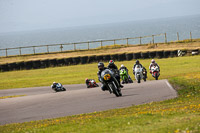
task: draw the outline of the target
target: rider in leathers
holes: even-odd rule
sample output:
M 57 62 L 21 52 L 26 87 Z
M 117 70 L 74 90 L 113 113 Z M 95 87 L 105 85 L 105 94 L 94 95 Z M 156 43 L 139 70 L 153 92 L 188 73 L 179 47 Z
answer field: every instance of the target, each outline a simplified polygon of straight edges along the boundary
M 136 65 L 140 65 L 139 66 L 144 69 L 142 70 L 146 72 L 146 74 L 145 75 L 147 79 L 147 73 L 146 68 L 141 65 L 143 64 L 140 64 L 139 60 L 136 60 L 136 61 L 133 67 L 133 73 L 135 76 L 135 69 Z
M 159 70 L 160 73 L 160 68 L 158 64 L 156 63 L 154 59 L 152 59 L 149 67 L 150 72 L 152 75 L 151 67 L 153 66 L 157 66 Z

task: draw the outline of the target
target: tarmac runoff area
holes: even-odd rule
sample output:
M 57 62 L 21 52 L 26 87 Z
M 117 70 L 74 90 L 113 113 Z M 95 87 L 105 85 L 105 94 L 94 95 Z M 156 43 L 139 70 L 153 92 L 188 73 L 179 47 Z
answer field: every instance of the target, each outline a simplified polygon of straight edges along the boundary
M 70 85 L 63 85 L 67 90 L 63 92 L 54 92 L 50 86 L 46 87 L 22 88 L 17 89 L 1 90 L 0 93 L 0 97 L 5 96 L 22 95 L 26 95 L 26 96 L 11 98 L 4 99 L 0 99 L 0 125 L 8 124 L 13 123 L 19 123 L 38 120 L 53 118 L 61 117 L 98 111 L 102 111 L 112 109 L 127 107 L 134 105 L 136 105 L 153 102 L 154 101 L 162 101 L 167 99 L 171 99 L 177 97 L 177 93 L 168 82 L 167 80 L 156 80 L 152 81 L 142 82 L 139 84 L 135 82 L 131 84 L 125 84 L 122 90 L 122 97 L 117 97 L 113 94 L 111 94 L 107 91 L 102 91 L 100 87 L 92 88 L 86 88 L 86 84 Z

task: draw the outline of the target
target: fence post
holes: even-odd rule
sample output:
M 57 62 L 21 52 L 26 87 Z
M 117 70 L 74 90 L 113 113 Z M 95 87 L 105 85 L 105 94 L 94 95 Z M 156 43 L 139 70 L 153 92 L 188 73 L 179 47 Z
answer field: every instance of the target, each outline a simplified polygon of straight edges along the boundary
M 49 48 L 47 44 L 47 53 L 49 53 Z
M 8 55 L 7 48 L 5 49 L 6 51 L 6 58 Z
M 141 43 L 141 37 L 139 37 L 140 41 L 140 45 Z
M 177 31 L 177 41 L 179 41 L 179 33 Z
M 74 52 L 76 50 L 76 46 L 74 42 Z
M 35 47 L 33 47 L 33 51 L 35 55 Z
M 21 56 L 21 46 L 19 49 L 20 54 Z
M 152 35 L 152 42 L 154 45 L 154 35 Z
M 103 46 L 102 44 L 102 40 L 101 42 L 101 50 Z
M 62 51 L 63 47 L 61 43 L 60 48 L 62 53 Z
M 165 43 L 167 43 L 167 36 L 165 32 Z
M 127 47 L 129 43 L 128 42 L 128 37 L 127 40 Z
M 89 41 L 88 43 L 88 51 L 89 49 Z
M 192 33 L 190 31 L 190 39 L 192 43 Z

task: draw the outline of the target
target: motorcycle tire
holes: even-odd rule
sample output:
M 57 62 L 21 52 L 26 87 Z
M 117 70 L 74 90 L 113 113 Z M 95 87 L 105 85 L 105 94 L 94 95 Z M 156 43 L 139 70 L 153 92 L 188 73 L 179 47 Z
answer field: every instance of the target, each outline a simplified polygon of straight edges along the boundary
M 121 95 L 122 97 L 122 95 L 121 91 L 118 91 L 120 97 Z
M 113 92 L 116 96 L 117 97 L 121 96 L 120 95 L 118 91 L 113 84 L 109 84 L 109 87 L 111 87 L 113 91 Z
M 67 91 L 66 90 L 63 86 L 63 91 Z
M 156 76 L 156 80 L 158 80 L 158 76 Z
M 158 76 L 156 72 L 155 77 L 155 79 L 158 80 Z
M 138 80 L 137 82 L 140 83 L 140 77 L 139 75 Z

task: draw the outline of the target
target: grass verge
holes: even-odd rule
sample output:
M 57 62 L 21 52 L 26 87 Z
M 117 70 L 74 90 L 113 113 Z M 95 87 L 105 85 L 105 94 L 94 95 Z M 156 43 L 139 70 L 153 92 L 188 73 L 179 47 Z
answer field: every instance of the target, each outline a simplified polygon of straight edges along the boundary
M 0 89 L 22 88 L 29 87 L 49 86 L 51 85 L 53 81 L 62 83 L 63 84 L 76 84 L 85 83 L 85 78 L 90 78 L 94 79 L 98 82 L 97 75 L 98 68 L 97 67 L 97 62 L 92 64 L 80 65 L 50 68 L 42 69 L 31 70 L 15 71 L 0 73 Z M 161 69 L 161 74 L 160 79 L 167 79 L 170 77 L 174 77 L 183 75 L 187 73 L 195 73 L 200 71 L 200 67 L 199 63 L 200 59 L 200 55 L 196 56 L 171 58 L 156 59 L 156 62 L 160 65 Z M 129 73 L 132 78 L 134 79 L 134 77 L 132 73 L 132 68 L 135 62 L 135 60 L 131 60 L 133 61 L 128 61 L 116 62 L 116 63 L 119 68 L 121 64 L 123 64 L 129 69 Z M 140 60 L 141 63 L 148 69 L 151 59 L 146 59 L 144 60 Z M 153 80 L 152 76 L 151 76 L 148 71 L 148 80 Z M 105 66 L 109 63 L 105 62 Z
M 0 97 L 0 99 L 12 98 L 25 96 L 27 95 L 14 95 L 12 96 L 4 96 Z
M 44 120 L 36 121 L 21 123 L 11 124 L 0 126 L 0 133 L 9 133 L 11 132 L 22 133 L 41 132 L 46 133 L 53 132 L 57 133 L 74 132 L 88 133 L 89 132 L 121 132 L 125 133 L 140 132 L 152 132 L 156 133 L 171 132 L 182 132 L 189 133 L 187 132 L 198 133 L 200 130 L 200 72 L 195 73 L 188 73 L 181 76 L 177 76 L 169 78 L 170 83 L 178 90 L 179 97 L 174 99 L 168 100 L 161 102 L 155 102 L 147 104 L 128 107 L 128 108 L 115 109 L 101 112 L 96 112 L 88 114 L 83 114 L 65 117 L 53 119 Z

